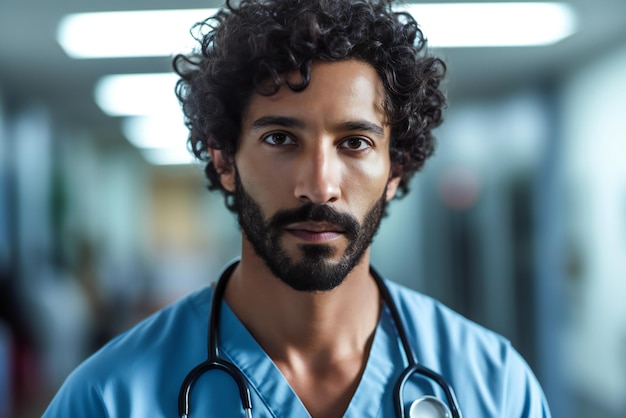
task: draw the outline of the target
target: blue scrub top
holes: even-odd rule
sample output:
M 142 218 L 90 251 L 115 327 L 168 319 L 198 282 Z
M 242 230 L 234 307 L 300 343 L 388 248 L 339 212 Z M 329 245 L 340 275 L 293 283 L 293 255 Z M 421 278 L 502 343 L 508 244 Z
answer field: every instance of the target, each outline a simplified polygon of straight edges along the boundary
M 93 418 L 178 417 L 177 402 L 180 385 L 191 369 L 207 358 L 208 318 L 213 289 L 207 287 L 158 312 L 110 342 L 87 360 L 70 375 L 44 413 L 43 418 L 89 417 Z M 550 414 L 542 390 L 528 366 L 507 340 L 460 316 L 433 299 L 402 287 L 392 282 L 386 282 L 402 316 L 411 343 L 420 362 L 443 376 L 455 390 L 462 413 L 467 418 L 549 418 Z M 308 412 L 279 370 L 224 301 L 220 323 L 220 354 L 240 369 L 250 383 L 254 418 L 296 418 L 309 417 Z M 406 366 L 406 360 L 389 313 L 385 308 L 382 313 L 375 334 L 369 358 L 361 381 L 344 416 L 350 418 L 394 418 L 393 391 L 396 380 Z M 244 417 L 237 385 L 222 371 L 212 371 L 202 376 L 192 388 L 190 417 Z M 403 395 L 407 411 L 412 401 L 425 395 L 433 395 L 445 399 L 437 385 L 428 379 L 416 376 L 408 381 Z

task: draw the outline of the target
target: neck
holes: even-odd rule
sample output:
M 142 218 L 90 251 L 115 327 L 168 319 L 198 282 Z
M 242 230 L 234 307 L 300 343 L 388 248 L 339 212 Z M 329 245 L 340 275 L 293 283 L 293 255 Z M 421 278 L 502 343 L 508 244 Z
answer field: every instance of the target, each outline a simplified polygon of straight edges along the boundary
M 225 298 L 234 312 L 271 358 L 277 363 L 294 364 L 304 361 L 331 363 L 347 358 L 361 357 L 366 358 L 379 315 L 379 296 L 377 287 L 369 273 L 369 248 L 358 264 L 337 288 L 324 292 L 302 292 L 294 290 L 272 274 L 263 262 L 249 246 L 244 243 L 241 262 L 234 272 L 226 290 Z

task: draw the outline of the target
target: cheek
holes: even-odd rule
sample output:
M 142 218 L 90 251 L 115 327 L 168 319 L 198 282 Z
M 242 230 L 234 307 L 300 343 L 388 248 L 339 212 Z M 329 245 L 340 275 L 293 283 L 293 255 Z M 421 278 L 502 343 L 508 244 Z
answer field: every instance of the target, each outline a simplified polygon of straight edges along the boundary
M 288 168 L 283 165 L 268 163 L 267 159 L 259 158 L 236 158 L 236 163 L 242 185 L 246 192 L 262 206 L 264 212 L 268 211 L 273 212 L 275 208 L 280 207 L 280 197 L 285 195 L 290 186 L 288 182 L 293 177 Z
M 389 178 L 389 165 L 382 160 L 375 164 L 364 164 L 357 169 L 351 170 L 347 176 L 344 186 L 344 192 L 356 211 L 361 215 L 370 210 L 372 206 L 383 194 Z

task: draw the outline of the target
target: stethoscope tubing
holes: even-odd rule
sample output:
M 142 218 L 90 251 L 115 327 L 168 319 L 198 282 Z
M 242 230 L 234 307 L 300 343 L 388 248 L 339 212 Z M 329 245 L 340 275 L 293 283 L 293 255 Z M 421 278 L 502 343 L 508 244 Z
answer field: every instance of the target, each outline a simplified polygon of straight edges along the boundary
M 397 417 L 405 417 L 405 409 L 402 395 L 404 387 L 410 376 L 416 373 L 424 375 L 435 381 L 438 385 L 443 390 L 453 418 L 463 418 L 453 389 L 441 375 L 422 365 L 418 362 L 414 351 L 408 340 L 408 337 L 400 315 L 387 286 L 382 278 L 374 268 L 370 266 L 370 273 L 374 279 L 377 285 L 382 298 L 386 305 L 394 322 L 396 330 L 409 364 L 401 374 L 396 383 L 394 389 L 394 403 Z
M 179 417 L 186 418 L 190 415 L 190 402 L 191 392 L 195 383 L 202 374 L 212 370 L 222 370 L 231 376 L 238 386 L 241 402 L 247 418 L 252 418 L 252 405 L 250 391 L 243 373 L 233 364 L 219 357 L 219 335 L 218 331 L 221 314 L 221 305 L 228 280 L 239 262 L 234 260 L 222 273 L 215 288 L 208 324 L 209 328 L 207 335 L 207 348 L 208 356 L 207 360 L 193 368 L 186 376 L 179 391 L 178 404 Z M 433 380 L 443 390 L 453 418 L 463 418 L 454 391 L 442 376 L 430 369 L 418 363 L 417 358 L 409 342 L 400 314 L 384 281 L 374 268 L 370 266 L 370 273 L 376 282 L 382 298 L 390 313 L 407 359 L 408 365 L 401 374 L 394 387 L 394 405 L 397 417 L 401 418 L 405 416 L 405 409 L 402 394 L 406 383 L 411 376 L 416 373 L 421 374 Z
M 235 365 L 219 357 L 219 341 L 218 326 L 221 315 L 221 305 L 228 280 L 239 262 L 233 262 L 225 269 L 215 287 L 209 320 L 209 329 L 207 335 L 207 346 L 208 356 L 207 360 L 194 368 L 186 377 L 180 389 L 178 400 L 178 409 L 180 417 L 185 418 L 189 416 L 190 412 L 190 397 L 193 386 L 201 375 L 211 370 L 221 370 L 230 375 L 237 384 L 243 409 L 245 410 L 247 418 L 251 416 L 252 405 L 250 392 L 244 376 Z

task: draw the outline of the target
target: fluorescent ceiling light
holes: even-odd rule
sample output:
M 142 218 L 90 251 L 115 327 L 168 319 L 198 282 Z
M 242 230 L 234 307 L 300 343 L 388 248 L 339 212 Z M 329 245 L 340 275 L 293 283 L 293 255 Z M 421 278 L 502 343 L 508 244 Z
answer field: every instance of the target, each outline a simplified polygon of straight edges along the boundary
M 185 150 L 159 149 L 144 149 L 139 151 L 145 159 L 150 163 L 154 165 L 189 165 L 194 163 L 195 161 L 192 155 Z
M 123 119 L 122 124 L 122 131 L 125 136 L 135 147 L 148 149 L 153 148 L 178 148 L 186 151 L 186 143 L 189 132 L 183 122 L 183 118 L 169 117 L 146 116 L 142 117 L 128 117 Z
M 161 165 L 168 165 L 189 164 L 194 162 L 194 157 L 187 147 L 188 131 L 183 122 L 182 117 L 173 117 L 170 115 L 161 117 L 153 116 L 131 117 L 127 117 L 122 120 L 122 132 L 132 145 L 140 149 L 141 154 L 152 164 Z
M 457 3 L 409 4 L 397 10 L 407 10 L 415 17 L 429 40 L 429 45 L 435 47 L 523 46 L 552 44 L 572 34 L 576 28 L 576 16 L 570 5 L 565 3 L 522 2 L 506 3 Z M 218 9 L 184 9 L 73 14 L 62 18 L 57 31 L 57 40 L 69 56 L 75 58 L 100 58 L 154 56 L 169 56 L 177 52 L 188 52 L 196 45 L 189 32 L 193 24 L 215 14 Z
M 95 94 L 96 101 L 103 111 L 112 116 L 125 116 L 121 122 L 122 132 L 131 144 L 140 149 L 141 153 L 146 160 L 155 165 L 170 165 L 189 164 L 194 162 L 194 157 L 187 148 L 188 131 L 184 124 L 184 119 L 179 105 L 174 93 L 174 86 L 178 77 L 173 73 L 154 73 L 147 74 L 112 75 L 103 77 L 96 85 Z
M 144 74 L 110 75 L 102 78 L 97 82 L 94 93 L 96 104 L 107 114 L 111 116 L 146 115 L 166 115 L 175 117 L 182 114 L 180 106 L 175 94 L 175 85 L 179 77 L 174 73 L 150 73 Z
M 503 3 L 456 3 L 434 4 L 410 4 L 403 8 L 415 18 L 428 40 L 429 46 L 440 47 L 473 47 L 538 46 L 553 44 L 575 33 L 577 21 L 575 13 L 568 3 L 539 3 L 505 2 Z
M 66 15 L 60 22 L 57 28 L 57 41 L 71 58 L 101 58 L 124 57 L 167 56 L 182 52 L 189 52 L 196 45 L 189 31 L 193 25 L 215 14 L 218 9 L 180 9 L 178 10 L 155 10 L 83 13 Z

